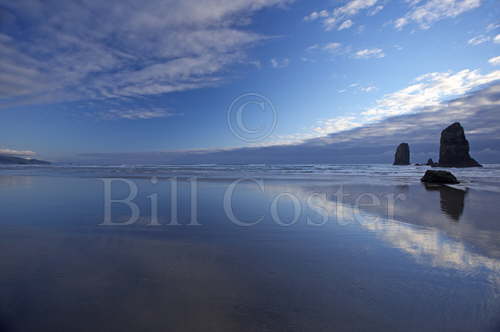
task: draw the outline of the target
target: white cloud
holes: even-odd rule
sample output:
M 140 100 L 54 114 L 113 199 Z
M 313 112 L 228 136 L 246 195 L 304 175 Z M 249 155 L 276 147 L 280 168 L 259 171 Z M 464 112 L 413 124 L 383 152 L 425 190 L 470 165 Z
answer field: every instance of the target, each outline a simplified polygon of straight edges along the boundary
M 353 26 L 353 21 L 351 20 L 347 20 L 343 22 L 338 28 L 339 31 L 346 29 L 348 29 Z
M 410 9 L 405 16 L 395 20 L 394 24 L 397 29 L 401 29 L 406 25 L 412 22 L 418 24 L 423 29 L 428 29 L 434 23 L 443 19 L 455 17 L 465 12 L 476 8 L 481 5 L 481 0 L 429 0 L 424 3 L 421 1 L 410 1 Z
M 500 56 L 495 57 L 491 58 L 487 61 L 492 65 L 495 66 L 499 66 L 500 64 Z
M 319 49 L 320 47 L 320 45 L 319 44 L 315 44 L 313 45 L 312 45 L 306 48 L 306 52 L 312 52 Z
M 36 155 L 36 153 L 32 151 L 22 151 L 10 149 L 0 149 L 0 155 L 14 156 L 23 157 L 32 157 Z
M 322 51 L 327 52 L 331 54 L 338 54 L 341 50 L 342 52 L 342 44 L 337 42 L 331 42 L 322 45 L 318 44 L 315 44 L 307 48 L 306 51 L 310 53 L 316 51 Z
M 262 68 L 262 64 L 260 60 L 251 60 L 253 61 L 249 61 L 248 64 L 249 64 L 256 67 L 257 69 L 261 69 Z
M 364 92 L 372 92 L 376 90 L 377 88 L 374 86 L 368 86 L 364 87 L 361 87 L 360 90 Z
M 476 46 L 489 41 L 491 37 L 483 35 L 479 35 L 479 36 L 474 37 L 469 40 L 468 43 L 470 45 Z
M 490 23 L 492 24 L 490 24 L 486 27 L 486 31 L 488 32 L 498 29 L 496 28 L 500 28 L 500 24 Z
M 403 17 L 401 18 L 399 18 L 395 20 L 394 24 L 397 29 L 401 29 L 404 25 L 408 24 L 408 19 Z
M 93 99 L 126 101 L 130 98 L 141 98 L 148 95 L 155 95 L 219 85 L 224 82 L 223 72 L 228 66 L 238 63 L 253 63 L 247 57 L 247 48 L 268 38 L 242 28 L 257 11 L 264 8 L 286 5 L 294 0 L 205 0 L 202 5 L 196 0 L 150 0 L 140 4 L 132 0 L 86 1 L 81 2 L 48 0 L 41 5 L 38 1 L 20 1 L 2 2 L 3 7 L 15 17 L 12 23 L 4 23 L 0 37 L 0 96 L 0 107 L 4 108 L 21 103 L 38 103 Z M 29 19 L 30 23 L 23 31 L 27 38 L 17 40 L 7 32 L 16 30 L 18 20 Z
M 319 137 L 334 133 L 341 132 L 347 130 L 356 128 L 362 126 L 362 124 L 356 116 L 341 116 L 333 118 L 322 121 L 319 121 L 318 126 L 312 129 Z
M 497 34 L 493 39 L 494 43 L 495 43 L 499 44 L 500 42 L 500 34 Z
M 357 59 L 384 58 L 385 54 L 383 50 L 378 48 L 360 50 L 353 52 L 351 46 L 345 46 L 338 42 L 332 42 L 325 44 L 315 44 L 307 48 L 306 52 L 312 53 L 321 51 L 336 56 L 350 56 Z
M 332 52 L 337 50 L 342 46 L 341 43 L 336 42 L 332 42 L 325 45 L 324 45 L 322 49 L 327 51 Z
M 319 16 L 318 12 L 315 11 L 304 17 L 304 21 L 313 21 L 320 17 Z
M 377 0 L 352 0 L 348 2 L 343 6 L 336 8 L 333 12 L 335 17 L 346 16 L 353 16 L 357 14 L 361 11 L 365 9 L 369 8 L 373 6 L 377 3 Z
M 323 20 L 323 25 L 326 31 L 330 31 L 330 30 L 334 29 L 338 22 L 339 21 L 335 18 L 333 17 L 329 17 Z
M 168 110 L 157 108 L 138 108 L 136 109 L 112 109 L 107 111 L 101 115 L 102 118 L 107 120 L 116 119 L 141 120 L 153 119 L 158 118 L 165 118 L 170 117 L 176 115 Z
M 348 91 L 349 90 L 354 89 L 355 91 L 359 91 L 368 93 L 377 90 L 377 88 L 373 85 L 369 85 L 363 86 L 358 83 L 353 83 L 348 86 L 348 87 L 344 89 L 338 90 L 339 93 L 343 93 Z
M 316 61 L 317 60 L 306 57 L 302 57 L 299 59 L 303 62 L 312 63 L 316 63 Z
M 270 60 L 271 66 L 276 69 L 288 67 L 290 63 L 290 59 L 286 58 L 282 59 L 278 59 L 274 58 Z
M 329 31 L 335 28 L 340 24 L 338 30 L 342 30 L 351 27 L 353 23 L 350 19 L 358 14 L 362 11 L 370 8 L 377 4 L 378 0 L 349 0 L 344 5 L 337 7 L 330 12 L 326 10 L 323 10 L 319 12 L 315 11 L 304 18 L 305 21 L 313 21 L 320 19 L 326 31 Z M 382 6 L 378 6 L 369 14 L 374 15 L 384 8 Z
M 251 146 L 258 147 L 264 147 L 284 145 L 292 145 L 302 143 L 308 140 L 326 136 L 326 135 L 360 127 L 362 124 L 358 122 L 356 116 L 339 116 L 333 118 L 317 121 L 317 124 L 307 132 L 284 135 L 274 135 L 266 141 L 257 143 Z
M 371 11 L 370 11 L 368 15 L 371 16 L 373 16 L 377 14 L 384 9 L 384 6 L 382 5 L 380 5 L 376 7 Z
M 329 16 L 329 14 L 327 10 L 321 10 L 323 11 L 316 12 L 316 11 L 311 13 L 311 14 L 305 17 L 304 18 L 305 21 L 313 21 L 319 18 L 324 18 Z
M 494 71 L 488 74 L 483 75 L 477 70 L 466 69 L 456 73 L 448 72 L 439 72 L 426 74 L 417 78 L 413 84 L 401 90 L 387 95 L 382 99 L 377 101 L 376 106 L 367 110 L 362 113 L 369 121 L 379 120 L 391 116 L 411 113 L 423 108 L 428 107 L 436 106 L 445 99 L 462 95 L 474 88 L 500 79 L 500 71 Z
M 355 53 L 354 57 L 360 59 L 378 58 L 382 58 L 385 57 L 385 54 L 382 49 L 376 48 L 374 49 L 366 49 L 358 51 Z
M 445 109 L 449 106 L 448 114 L 453 114 L 454 119 L 464 119 L 480 109 L 480 104 L 497 105 L 500 102 L 478 97 L 477 101 L 469 105 L 463 105 L 459 100 L 447 105 L 446 101 L 456 97 L 463 96 L 477 88 L 500 80 L 500 70 L 482 74 L 477 70 L 466 69 L 455 73 L 451 72 L 441 72 L 429 73 L 416 78 L 412 84 L 400 90 L 386 95 L 375 102 L 375 106 L 366 109 L 357 114 L 346 115 L 318 121 L 317 125 L 306 132 L 283 136 L 279 140 L 268 142 L 263 145 L 298 144 L 310 139 L 318 138 L 328 143 L 348 141 L 357 137 L 351 136 L 347 137 L 339 136 L 333 140 L 327 139 L 328 134 L 341 132 L 378 123 L 383 120 L 394 116 L 417 113 L 425 113 L 428 120 L 434 119 L 438 122 L 448 121 L 440 116 L 436 118 L 432 113 Z M 389 127 L 385 126 L 379 130 L 376 126 L 371 129 L 366 129 L 364 135 L 380 135 L 393 134 L 406 130 L 404 126 L 413 127 L 421 126 L 421 124 L 405 123 Z M 363 87 L 357 83 L 353 83 L 346 89 L 338 90 L 337 93 L 343 93 L 350 89 L 369 90 L 373 91 L 374 86 Z M 500 57 L 497 58 L 500 64 Z
M 319 17 L 324 17 L 322 18 L 327 17 L 329 16 L 329 14 L 327 10 L 323 10 L 319 12 Z

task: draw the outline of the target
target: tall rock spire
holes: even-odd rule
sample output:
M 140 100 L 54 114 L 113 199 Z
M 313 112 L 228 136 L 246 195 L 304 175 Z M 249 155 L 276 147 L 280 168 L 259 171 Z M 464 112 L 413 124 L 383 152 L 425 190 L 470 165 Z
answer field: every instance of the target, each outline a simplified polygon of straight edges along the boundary
M 408 143 L 401 143 L 398 147 L 396 151 L 395 156 L 394 165 L 410 165 L 410 151 Z
M 460 123 L 456 122 L 444 130 L 443 130 L 441 135 L 439 167 L 482 167 L 478 162 L 471 157 L 469 153 L 470 149 L 469 144 L 465 136 L 464 130 Z

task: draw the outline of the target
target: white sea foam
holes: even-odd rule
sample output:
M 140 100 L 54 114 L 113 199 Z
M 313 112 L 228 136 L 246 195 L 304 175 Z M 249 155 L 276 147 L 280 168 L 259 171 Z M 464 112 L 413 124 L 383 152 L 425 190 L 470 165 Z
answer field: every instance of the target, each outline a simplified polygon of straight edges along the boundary
M 40 165 L 0 165 L 0 174 L 17 175 L 73 176 L 84 177 L 150 177 L 154 176 L 163 177 L 197 177 L 219 179 L 227 179 L 245 177 L 253 177 L 279 179 L 327 180 L 339 183 L 363 183 L 387 185 L 418 183 L 425 172 L 430 167 L 422 166 L 395 166 L 383 164 L 347 165 L 325 164 L 259 164 L 237 165 L 212 164 L 192 165 L 81 165 L 55 164 L 50 166 Z M 500 192 L 500 164 L 489 164 L 482 168 L 447 169 L 454 173 L 461 182 L 463 188 Z

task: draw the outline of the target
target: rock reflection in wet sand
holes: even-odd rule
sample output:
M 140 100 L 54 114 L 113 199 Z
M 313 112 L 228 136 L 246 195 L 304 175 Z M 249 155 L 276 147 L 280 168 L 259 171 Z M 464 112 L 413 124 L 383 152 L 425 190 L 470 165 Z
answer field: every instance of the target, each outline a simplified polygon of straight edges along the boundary
M 464 204 L 465 198 L 467 194 L 467 190 L 456 189 L 454 188 L 442 185 L 429 185 L 425 185 L 427 191 L 440 191 L 440 198 L 441 210 L 444 212 L 454 220 L 458 222 L 460 219 L 464 211 Z

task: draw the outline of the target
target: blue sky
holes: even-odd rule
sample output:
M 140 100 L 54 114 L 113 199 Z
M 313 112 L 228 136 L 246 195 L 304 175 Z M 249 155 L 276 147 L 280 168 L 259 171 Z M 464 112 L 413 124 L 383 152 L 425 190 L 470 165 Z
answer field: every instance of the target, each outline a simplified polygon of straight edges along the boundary
M 57 160 L 134 159 L 148 158 L 154 162 L 162 152 L 166 161 L 188 160 L 204 162 L 187 156 L 201 154 L 205 160 L 233 162 L 240 160 L 243 153 L 250 161 L 268 162 L 270 151 L 288 161 L 316 161 L 312 154 L 303 160 L 294 159 L 298 151 L 322 144 L 327 149 L 342 149 L 349 145 L 353 154 L 378 141 L 378 147 L 357 162 L 389 162 L 392 146 L 400 141 L 402 123 L 425 119 L 419 132 L 408 138 L 421 137 L 414 142 L 422 158 L 434 152 L 438 127 L 461 120 L 473 147 L 484 160 L 500 163 L 497 89 L 500 78 L 500 7 L 495 0 L 355 0 L 335 1 L 275 0 L 220 0 L 80 1 L 0 0 L 0 153 Z M 276 126 L 272 133 L 257 141 L 243 140 L 232 132 L 228 123 L 228 110 L 233 101 L 247 93 L 254 93 L 266 98 L 275 110 Z M 253 104 L 243 113 L 248 128 L 263 128 L 270 123 L 269 110 Z M 359 140 L 359 132 L 370 132 L 370 128 L 384 128 L 383 135 L 365 135 Z M 324 162 L 347 162 L 346 158 L 324 159 L 319 150 L 316 156 Z M 331 141 L 341 133 L 344 139 Z M 485 105 L 481 97 L 489 96 Z

